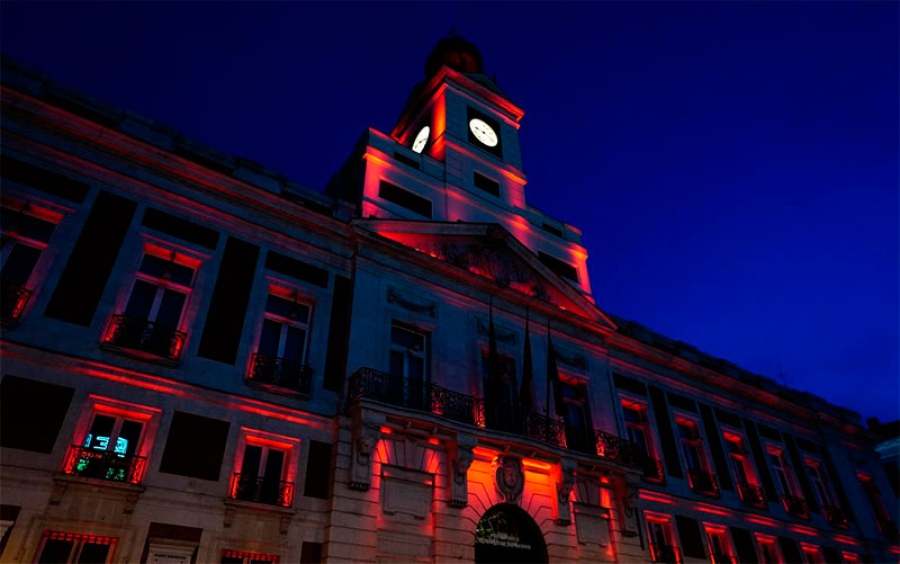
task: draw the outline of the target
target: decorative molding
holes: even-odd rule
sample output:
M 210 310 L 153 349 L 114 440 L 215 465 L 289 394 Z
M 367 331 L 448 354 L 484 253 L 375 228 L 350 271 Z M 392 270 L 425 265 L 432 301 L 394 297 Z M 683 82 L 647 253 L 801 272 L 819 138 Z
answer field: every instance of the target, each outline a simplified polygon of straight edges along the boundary
M 474 459 L 473 449 L 477 442 L 474 436 L 468 435 L 458 435 L 455 441 L 449 445 L 448 453 L 450 461 L 449 470 L 450 475 L 449 486 L 450 497 L 448 501 L 450 506 L 460 508 L 466 506 L 468 501 L 467 472 Z
M 372 455 L 381 435 L 380 429 L 382 421 L 378 421 L 373 417 L 365 415 L 358 411 L 355 415 L 351 435 L 351 462 L 349 488 L 360 491 L 368 491 L 371 484 L 372 467 L 371 462 Z
M 477 275 L 492 280 L 501 288 L 510 288 L 548 303 L 554 303 L 549 290 L 533 268 L 508 249 L 508 235 L 502 228 L 491 226 L 484 237 L 479 240 L 469 242 L 461 241 L 421 241 L 416 243 L 415 249 Z
M 515 331 L 499 329 L 495 326 L 495 337 L 498 342 L 502 342 L 514 345 L 518 344 L 518 335 Z M 487 336 L 490 334 L 489 327 L 489 322 L 483 321 L 481 317 L 476 317 L 476 328 L 478 333 Z
M 560 468 L 559 479 L 557 483 L 557 515 L 556 524 L 562 526 L 567 526 L 571 524 L 571 510 L 569 501 L 571 493 L 575 485 L 575 471 L 577 467 L 577 463 L 573 460 L 569 459 L 562 459 L 560 463 Z
M 496 471 L 495 472 L 495 482 L 496 488 L 502 499 L 507 503 L 518 503 L 524 488 L 524 476 L 522 463 L 520 459 L 515 457 L 500 455 L 495 460 Z
M 417 303 L 404 297 L 398 290 L 392 287 L 388 287 L 387 292 L 387 303 L 394 303 L 407 310 L 417 313 L 425 313 L 432 318 L 436 316 L 436 304 L 433 302 Z

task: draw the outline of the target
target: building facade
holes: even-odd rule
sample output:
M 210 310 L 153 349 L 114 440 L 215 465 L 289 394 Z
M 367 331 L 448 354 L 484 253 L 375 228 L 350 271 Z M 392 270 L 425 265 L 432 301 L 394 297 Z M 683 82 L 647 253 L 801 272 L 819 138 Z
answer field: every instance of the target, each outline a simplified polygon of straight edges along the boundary
M 3 60 L 2 134 L 2 383 L 0 557 L 4 562 L 669 562 L 889 562 L 898 560 L 897 499 L 881 468 L 873 437 L 855 413 L 780 385 L 601 310 L 594 304 L 580 230 L 527 205 L 518 133 L 523 113 L 485 73 L 479 50 L 459 37 L 441 40 L 426 60 L 425 73 L 391 133 L 368 129 L 323 193 L 303 188 L 251 161 L 220 154 L 162 125 L 82 96 L 11 60 Z

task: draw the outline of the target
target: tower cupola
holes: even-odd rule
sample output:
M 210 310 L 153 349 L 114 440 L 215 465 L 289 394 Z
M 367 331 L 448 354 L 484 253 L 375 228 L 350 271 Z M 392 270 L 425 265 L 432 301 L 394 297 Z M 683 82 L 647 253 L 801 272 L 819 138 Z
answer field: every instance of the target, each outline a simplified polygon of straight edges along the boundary
M 483 59 L 477 47 L 466 39 L 454 34 L 440 40 L 428 56 L 424 69 L 426 79 L 437 73 L 443 65 L 447 66 L 459 72 L 466 73 L 483 73 Z

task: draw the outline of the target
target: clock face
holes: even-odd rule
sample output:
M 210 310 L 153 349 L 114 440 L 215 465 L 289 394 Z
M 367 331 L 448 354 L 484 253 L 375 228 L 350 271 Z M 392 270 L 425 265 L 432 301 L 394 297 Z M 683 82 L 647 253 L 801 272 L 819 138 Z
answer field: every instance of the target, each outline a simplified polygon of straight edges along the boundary
M 412 150 L 417 153 L 421 153 L 425 147 L 429 138 L 430 131 L 430 127 L 426 125 L 419 131 L 415 138 L 411 147 Z
M 469 123 L 469 128 L 476 139 L 488 147 L 496 147 L 498 143 L 498 138 L 496 133 L 491 126 L 484 121 L 478 118 L 472 118 Z

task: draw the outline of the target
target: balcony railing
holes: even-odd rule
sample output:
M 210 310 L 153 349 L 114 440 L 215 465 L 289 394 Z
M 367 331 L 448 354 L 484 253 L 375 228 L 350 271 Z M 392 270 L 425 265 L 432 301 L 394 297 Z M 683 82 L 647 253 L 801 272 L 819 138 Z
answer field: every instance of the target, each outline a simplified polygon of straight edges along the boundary
M 138 484 L 142 481 L 146 465 L 145 457 L 118 454 L 112 451 L 100 450 L 75 445 L 70 447 L 64 468 L 64 473 L 70 475 L 122 483 Z
M 643 471 L 642 476 L 644 481 L 655 483 L 661 483 L 665 481 L 665 474 L 663 465 L 661 460 L 648 456 L 639 457 L 639 466 Z
M 782 497 L 783 504 L 787 512 L 792 516 L 803 519 L 809 519 L 809 512 L 807 504 L 803 498 L 789 494 L 784 494 Z
M 644 467 L 635 442 L 630 440 L 621 438 L 601 430 L 594 430 L 596 451 L 597 456 L 616 461 L 623 464 L 635 467 Z
M 253 356 L 250 370 L 247 379 L 248 384 L 276 388 L 309 397 L 311 393 L 312 368 L 300 362 L 256 352 Z
M 747 505 L 759 508 L 765 508 L 767 504 L 762 488 L 757 485 L 744 482 L 738 482 L 737 485 L 739 494 L 742 501 Z
M 176 364 L 179 360 L 186 334 L 177 330 L 173 327 L 145 320 L 137 319 L 121 315 L 113 315 L 109 327 L 103 339 L 102 346 L 107 349 L 127 351 L 141 354 L 141 356 L 150 356 Z
M 658 564 L 681 564 L 682 560 L 680 548 L 675 546 L 660 544 L 656 544 L 650 543 L 651 561 Z
M 9 284 L 3 284 L 0 288 L 0 323 L 4 326 L 15 326 L 21 321 L 21 317 L 25 307 L 32 293 L 32 291 L 20 286 Z
M 350 377 L 348 389 L 348 404 L 363 399 L 376 401 L 395 406 L 438 415 L 447 419 L 494 430 L 512 433 L 559 447 L 582 452 L 628 465 L 640 467 L 636 445 L 631 441 L 597 430 L 568 426 L 559 418 L 552 418 L 536 410 L 507 405 L 488 404 L 480 398 L 452 391 L 440 386 L 418 380 L 411 380 L 365 367 L 359 369 Z
M 294 484 L 288 482 L 269 479 L 255 475 L 235 473 L 232 477 L 230 489 L 230 497 L 235 500 L 252 502 L 291 508 L 294 492 Z
M 483 402 L 478 398 L 452 391 L 437 385 L 392 375 L 369 368 L 360 368 L 350 377 L 348 398 L 351 403 L 364 398 L 400 407 L 433 413 L 454 421 L 476 425 L 484 426 Z
M 688 469 L 688 474 L 690 486 L 694 492 L 710 495 L 719 495 L 719 487 L 715 475 L 709 472 L 697 469 Z
M 849 515 L 840 507 L 824 504 L 823 503 L 822 510 L 824 515 L 829 524 L 834 527 L 844 529 L 849 528 L 850 524 Z

